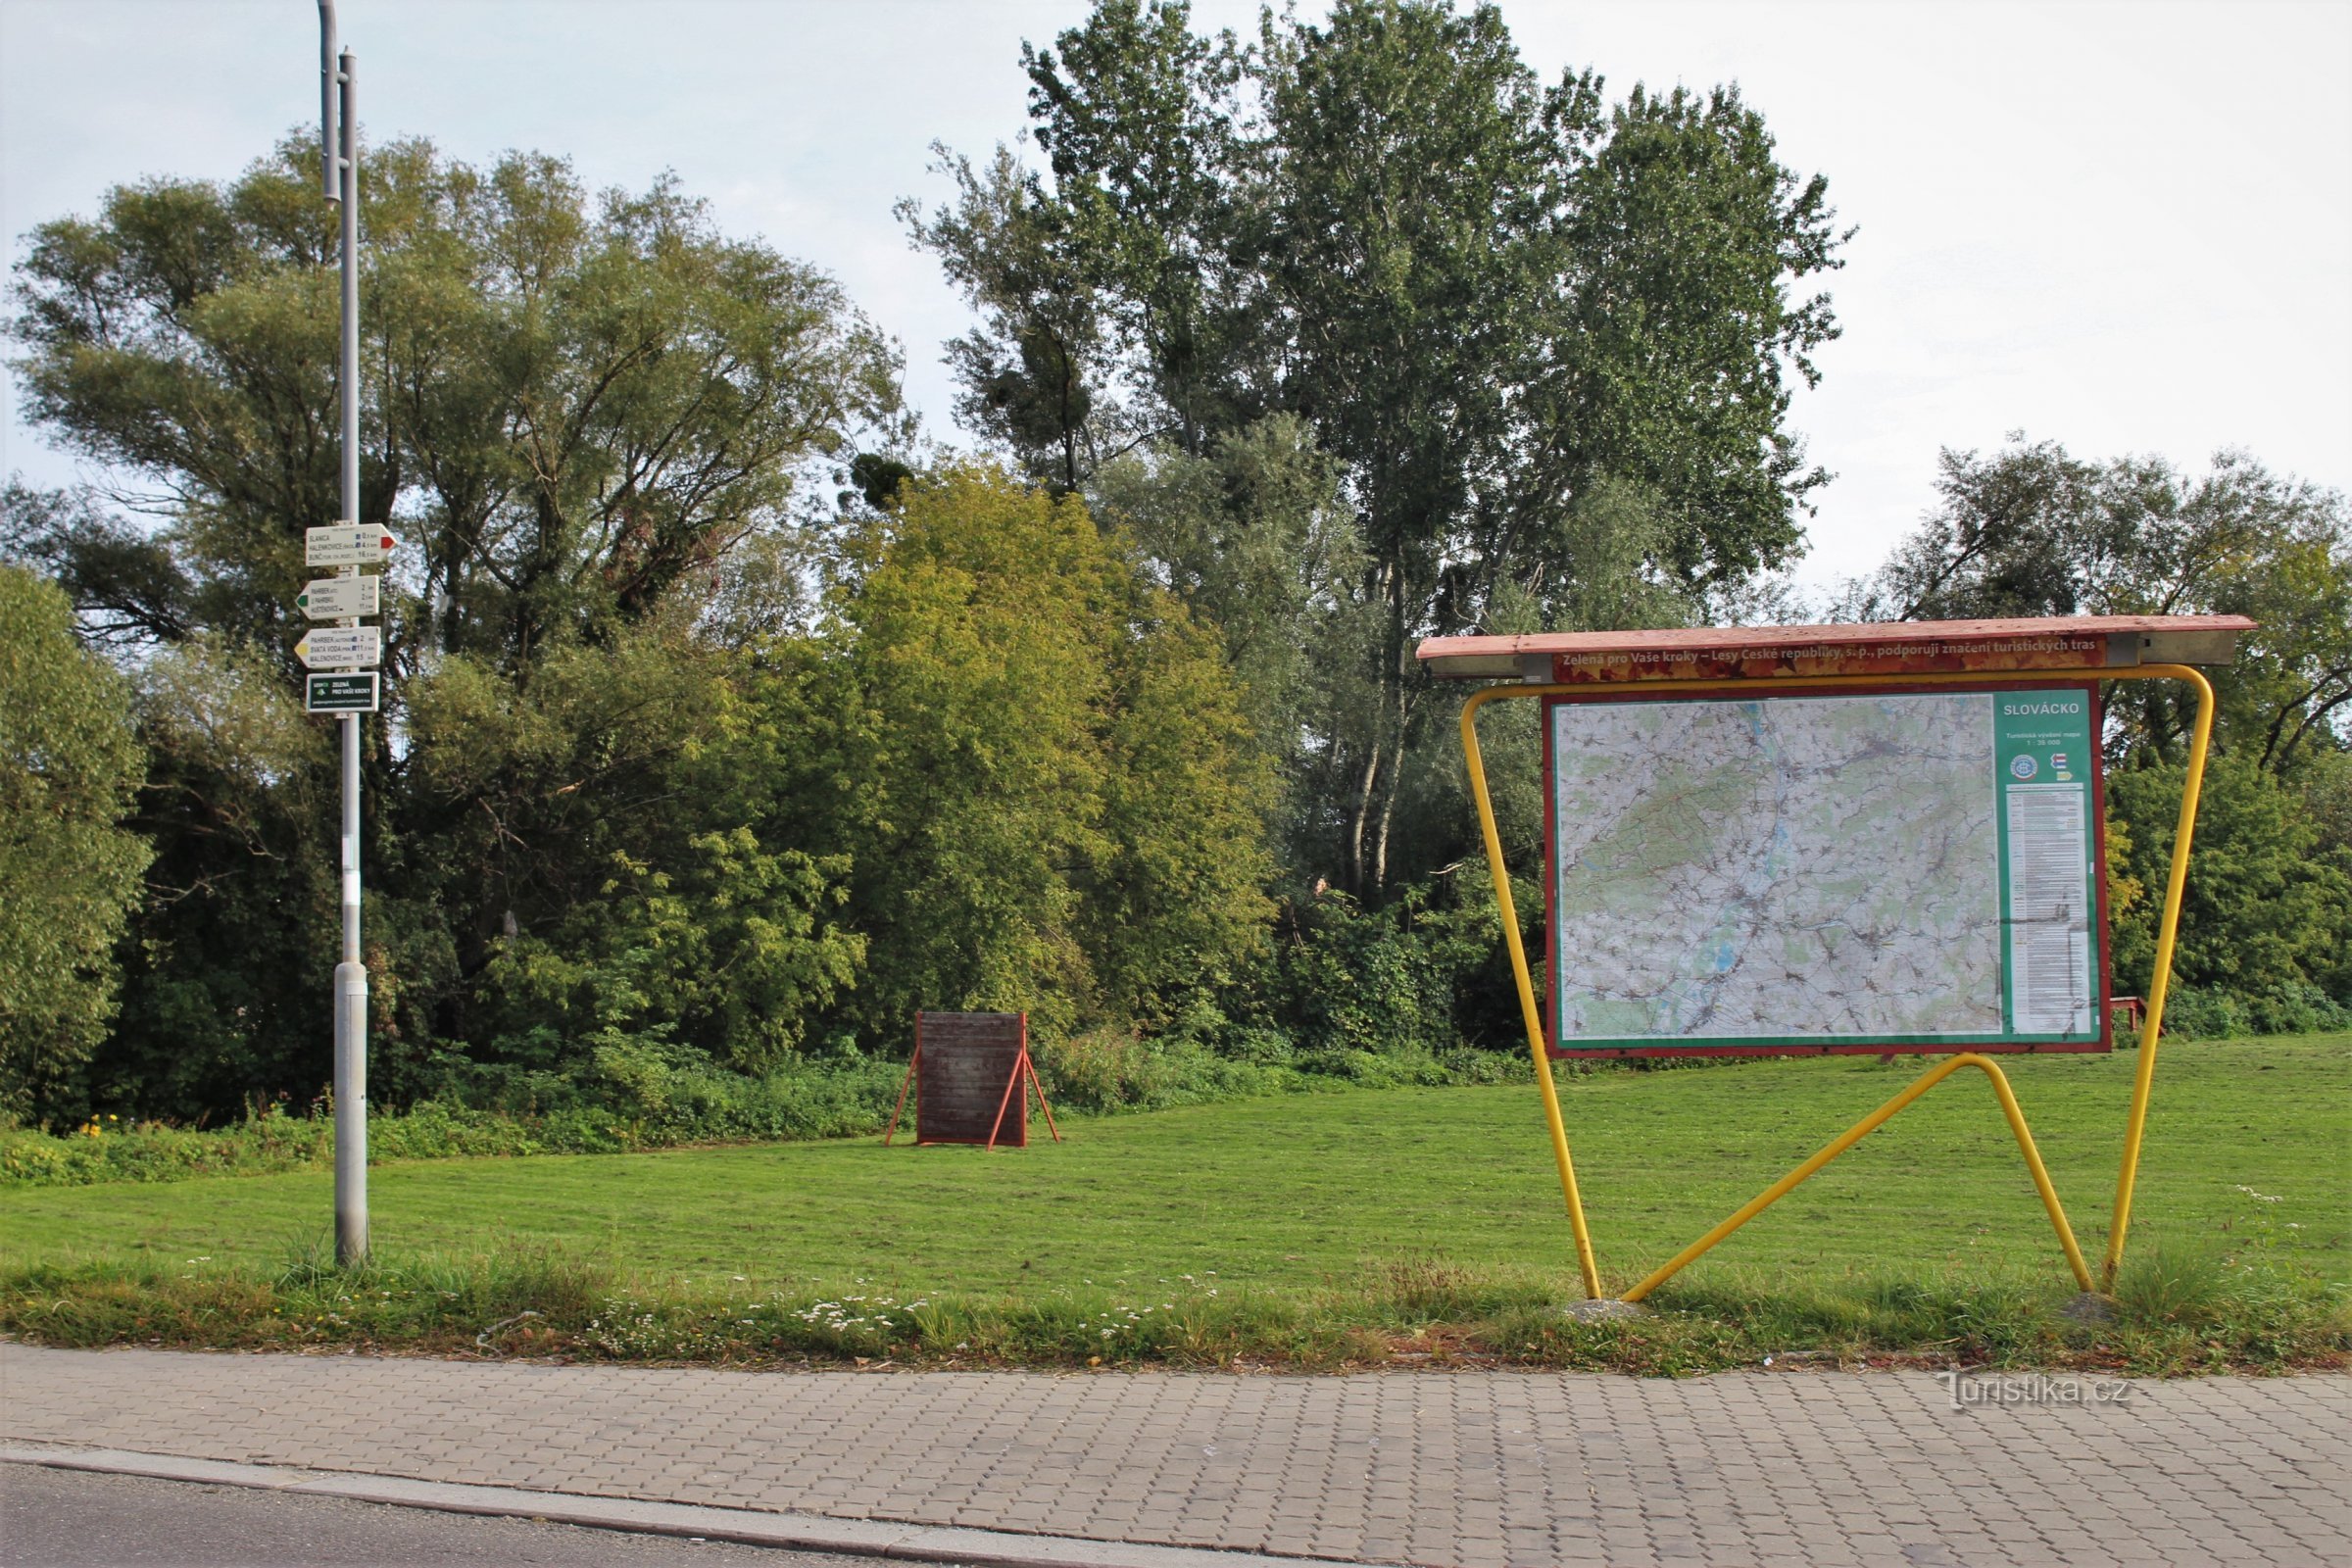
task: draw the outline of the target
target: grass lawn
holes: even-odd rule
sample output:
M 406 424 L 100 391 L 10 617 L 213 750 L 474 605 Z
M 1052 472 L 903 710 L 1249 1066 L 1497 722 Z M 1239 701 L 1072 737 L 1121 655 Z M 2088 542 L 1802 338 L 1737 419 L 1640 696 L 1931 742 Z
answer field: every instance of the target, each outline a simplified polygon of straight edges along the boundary
M 876 1139 L 617 1155 L 422 1161 L 378 1166 L 369 1177 L 374 1246 L 393 1255 L 555 1246 L 602 1256 L 638 1278 L 747 1280 L 774 1288 L 1013 1295 L 1213 1275 L 1225 1286 L 1286 1291 L 1341 1287 L 1398 1262 L 1544 1276 L 1575 1295 L 1572 1249 L 1532 1086 L 1312 1094 L 1073 1123 L 1066 1143 L 1015 1152 L 881 1147 Z M 2190 1244 L 2260 1254 L 2337 1286 L 2352 1278 L 2352 1035 L 2168 1045 L 2163 1052 L 2136 1200 L 2132 1247 Z M 1969 1072 L 1949 1080 L 1693 1267 L 1682 1283 L 1698 1290 L 1961 1272 L 2068 1282 L 2064 1263 L 1986 1084 Z M 1620 1291 L 1910 1079 L 1924 1060 L 1784 1059 L 1651 1073 L 1600 1072 L 1563 1084 L 1562 1102 L 1606 1282 Z M 0 1269 L 81 1261 L 213 1264 L 268 1274 L 327 1232 L 331 1184 L 325 1173 L 0 1191 Z M 2103 1248 L 2135 1055 L 2010 1057 L 2008 1068 L 2086 1255 Z

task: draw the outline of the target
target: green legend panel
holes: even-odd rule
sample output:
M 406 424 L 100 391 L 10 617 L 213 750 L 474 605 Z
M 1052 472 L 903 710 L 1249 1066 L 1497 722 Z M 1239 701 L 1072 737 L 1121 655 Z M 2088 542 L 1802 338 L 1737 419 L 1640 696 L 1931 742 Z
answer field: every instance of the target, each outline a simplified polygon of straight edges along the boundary
M 2093 766 L 2092 696 L 2083 690 L 2032 690 L 1995 693 L 1995 754 L 2000 794 L 2001 880 L 2006 939 L 2004 1008 L 2009 1032 L 2022 1040 L 2079 1039 L 2099 1034 L 2100 960 Z
M 371 712 L 378 711 L 379 678 L 377 671 L 311 673 L 306 676 L 306 711 L 314 713 Z

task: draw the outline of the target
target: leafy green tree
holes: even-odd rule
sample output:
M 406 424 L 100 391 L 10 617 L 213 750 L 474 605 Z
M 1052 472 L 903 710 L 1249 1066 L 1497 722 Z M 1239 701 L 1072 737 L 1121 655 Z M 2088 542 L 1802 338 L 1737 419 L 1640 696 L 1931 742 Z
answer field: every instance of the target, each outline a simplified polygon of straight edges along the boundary
M 430 1086 L 440 1053 L 514 1037 L 484 998 L 490 966 L 553 938 L 591 970 L 674 936 L 663 898 L 698 887 L 748 911 L 700 954 L 746 984 L 743 1006 L 645 973 L 633 983 L 693 1039 L 753 1060 L 790 1041 L 796 1015 L 752 1023 L 745 1009 L 819 1004 L 851 958 L 821 914 L 836 873 L 737 853 L 741 800 L 663 800 L 720 736 L 737 664 L 714 655 L 775 636 L 811 613 L 812 522 L 832 511 L 818 477 L 860 440 L 897 440 L 896 352 L 820 272 L 725 234 L 673 182 L 592 197 L 560 160 L 517 154 L 480 170 L 403 141 L 368 150 L 363 187 L 363 514 L 403 541 L 386 582 L 387 710 L 365 760 L 374 1083 L 393 1099 Z M 334 209 L 316 199 L 309 144 L 292 141 L 230 183 L 159 178 L 108 192 L 96 216 L 41 224 L 18 268 L 12 330 L 29 416 L 110 476 L 102 489 L 0 496 L 0 548 L 65 585 L 92 637 L 125 648 L 142 673 L 141 723 L 157 760 L 138 822 L 157 844 L 157 888 L 126 940 L 125 1011 L 89 1073 L 151 1111 L 189 1114 L 324 1084 L 323 1000 L 333 955 L 333 758 L 293 700 L 303 529 L 336 514 Z
M 1107 678 L 1113 703 L 1102 738 L 1106 760 L 1101 823 L 1108 851 L 1086 875 L 1082 940 L 1110 1016 L 1154 1027 L 1166 1023 L 1184 1000 L 1231 976 L 1239 960 L 1260 948 L 1270 907 L 1263 890 L 1274 868 L 1263 838 L 1272 775 L 1262 762 L 1243 698 L 1214 629 L 1193 619 L 1177 600 L 1135 583 L 1130 575 L 1125 596 L 1130 634 L 1109 641 Z
M 145 757 L 133 732 L 127 684 L 73 638 L 71 605 L 63 593 L 19 567 L 0 564 L 0 1114 L 23 1115 L 56 1097 L 95 1049 L 116 1007 L 115 947 L 152 854 L 143 838 L 122 826 L 145 769 Z
M 2237 663 L 2215 672 L 2223 746 L 2248 750 L 2264 767 L 2286 774 L 2313 752 L 2343 750 L 2352 711 L 2352 514 L 2340 493 L 2271 471 L 2246 454 L 2224 452 L 2205 474 L 2186 474 L 2162 459 L 2080 460 L 2052 442 L 2025 442 L 1992 455 L 1947 451 L 1940 458 L 1938 508 L 1876 575 L 1852 586 L 1840 611 L 1860 618 L 1962 618 L 2039 615 L 2240 613 L 2262 622 L 2243 642 Z M 2145 745 L 2151 759 L 2180 759 L 2193 713 L 2193 698 L 2178 690 L 2126 686 L 2111 693 L 2118 755 Z
M 984 314 L 963 368 L 968 388 L 1030 420 L 984 424 L 1036 472 L 1145 513 L 1111 458 L 1143 444 L 1202 461 L 1272 413 L 1296 415 L 1335 466 L 1357 536 L 1353 577 L 1328 592 L 1361 613 L 1332 615 L 1314 660 L 1353 670 L 1358 688 L 1311 741 L 1332 774 L 1313 785 L 1338 808 L 1323 833 L 1293 841 L 1293 856 L 1367 895 L 1448 855 L 1461 830 L 1395 851 L 1399 807 L 1430 772 L 1446 704 L 1418 678 L 1410 648 L 1420 636 L 1493 626 L 1498 608 L 1523 603 L 1546 625 L 1574 615 L 1579 574 L 1562 524 L 1582 497 L 1616 483 L 1642 497 L 1650 568 L 1694 589 L 1736 581 L 1794 550 L 1794 509 L 1820 480 L 1784 427 L 1789 373 L 1813 378 L 1812 352 L 1837 333 L 1826 298 L 1791 298 L 1795 283 L 1838 263 L 1825 187 L 1780 167 L 1760 119 L 1732 92 L 1635 94 L 1610 111 L 1590 74 L 1543 87 L 1520 60 L 1495 9 L 1345 0 L 1322 26 L 1268 17 L 1254 46 L 1193 34 L 1184 4 L 1102 0 L 1086 23 L 1025 56 L 1035 135 L 1050 164 L 1051 185 L 1003 152 L 984 174 L 956 163 L 957 196 L 912 228 Z M 1021 381 L 1030 333 L 1054 338 L 1055 386 Z M 1150 459 L 1181 484 L 1187 469 Z
M 1045 51 L 1023 45 L 1034 134 L 1056 179 L 1051 199 L 1033 181 L 1024 193 L 1040 240 L 1066 259 L 1078 288 L 1063 291 L 1092 298 L 1102 325 L 1096 347 L 1114 380 L 1129 380 L 1142 396 L 1131 406 L 1131 423 L 1186 453 L 1201 455 L 1219 432 L 1246 422 L 1265 406 L 1252 363 L 1268 307 L 1260 277 L 1244 255 L 1250 211 L 1234 197 L 1244 163 L 1254 155 L 1241 96 L 1252 63 L 1230 32 L 1207 38 L 1191 32 L 1187 7 L 1111 0 Z M 945 261 L 960 247 L 934 243 Z
M 1352 516 L 1342 498 L 1340 465 L 1316 445 L 1311 427 L 1294 415 L 1278 414 L 1217 438 L 1202 457 L 1160 443 L 1118 459 L 1097 471 L 1092 487 L 1099 515 L 1133 538 L 1194 616 L 1217 629 L 1247 703 L 1258 745 L 1284 778 L 1282 841 L 1326 842 L 1334 827 L 1325 805 L 1344 782 L 1316 738 L 1356 723 L 1376 696 L 1365 657 L 1378 628 L 1376 613 L 1353 596 L 1364 565 Z
M 2352 1004 L 2352 856 L 2306 808 L 2303 794 L 2238 752 L 2213 759 L 2201 794 L 2175 964 L 2175 984 L 2249 998 L 2273 998 L 2306 989 Z M 2146 892 L 2116 924 L 2115 955 L 2119 989 L 2138 990 L 2152 971 L 2156 923 L 2173 849 L 2184 765 L 2170 763 L 2125 771 L 2112 778 L 2112 810 L 2131 824 L 2124 868 Z
M 1025 1008 L 1049 1035 L 1107 1020 L 1152 1021 L 1262 941 L 1266 765 L 1251 741 L 1244 701 L 1215 638 L 1149 581 L 1073 497 L 1056 498 L 987 467 L 956 467 L 902 487 L 898 506 L 859 524 L 836 606 L 842 634 L 803 653 L 782 702 L 831 706 L 821 744 L 801 759 L 806 829 L 852 856 L 850 919 L 870 943 L 854 1013 L 868 1036 L 901 1040 L 916 1007 Z
M 517 153 L 481 172 L 413 140 L 367 150 L 363 200 L 364 517 L 403 536 L 409 600 L 392 623 L 396 668 L 428 652 L 485 653 L 513 663 L 550 640 L 598 636 L 648 614 L 747 534 L 787 526 L 801 464 L 892 419 L 896 355 L 823 275 L 755 243 L 726 239 L 672 180 L 593 201 L 562 161 Z M 16 334 L 29 416 L 74 450 L 162 488 L 162 521 L 145 551 L 109 572 L 93 552 L 123 553 L 122 527 L 92 545 L 29 515 L 15 530 L 101 608 L 151 638 L 172 639 L 191 623 L 291 650 L 303 527 L 336 515 L 334 210 L 316 199 L 309 144 L 290 141 L 232 184 L 163 179 L 110 191 L 98 219 L 42 223 L 18 270 Z

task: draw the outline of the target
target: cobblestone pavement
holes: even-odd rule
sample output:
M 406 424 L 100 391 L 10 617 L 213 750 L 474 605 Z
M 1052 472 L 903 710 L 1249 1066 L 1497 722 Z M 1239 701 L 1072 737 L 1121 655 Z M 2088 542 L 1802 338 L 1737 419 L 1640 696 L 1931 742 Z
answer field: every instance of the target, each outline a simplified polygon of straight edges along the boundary
M 1493 1372 L 1396 1372 L 1327 1378 L 1180 1374 L 768 1373 L 335 1357 L 58 1350 L 0 1345 L 0 1438 L 557 1492 L 1357 1560 L 1442 1565 L 1701 1562 L 1718 1565 L 2352 1563 L 2352 1376 L 2134 1382 L 2075 1398 L 2087 1385 L 2011 1379 L 2007 1403 L 1989 1379 L 1957 1410 L 1945 1383 L 1926 1373 L 1740 1373 L 1685 1381 Z

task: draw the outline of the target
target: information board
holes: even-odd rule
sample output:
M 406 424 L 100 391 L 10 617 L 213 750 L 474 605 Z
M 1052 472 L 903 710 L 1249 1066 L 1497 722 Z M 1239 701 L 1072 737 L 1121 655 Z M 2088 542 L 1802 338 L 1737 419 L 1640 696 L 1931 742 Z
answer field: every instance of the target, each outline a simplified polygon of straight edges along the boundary
M 1550 1047 L 1560 1056 L 1984 1051 L 2095 1051 L 2109 1048 L 2097 688 L 2018 683 L 1993 688 L 1776 693 L 1754 698 L 1550 698 L 1545 716 Z

